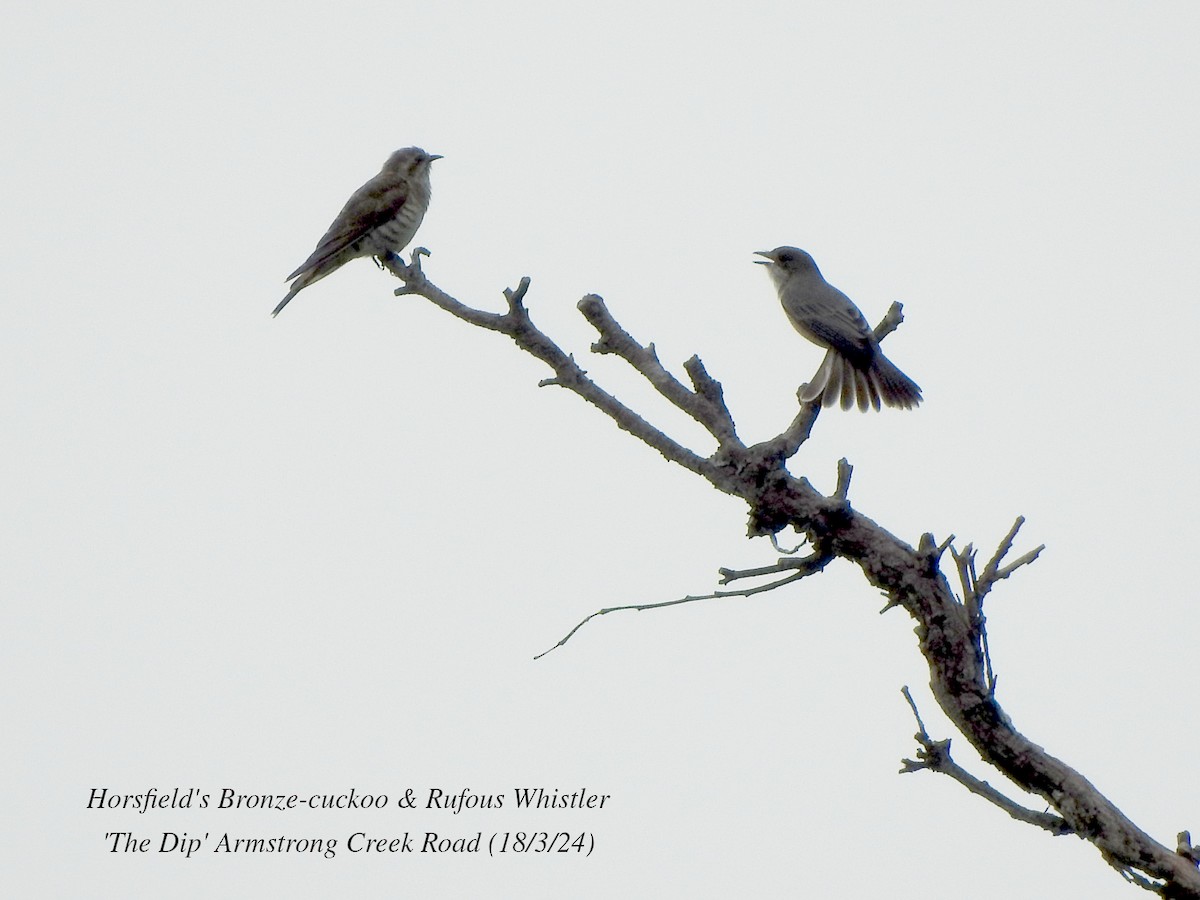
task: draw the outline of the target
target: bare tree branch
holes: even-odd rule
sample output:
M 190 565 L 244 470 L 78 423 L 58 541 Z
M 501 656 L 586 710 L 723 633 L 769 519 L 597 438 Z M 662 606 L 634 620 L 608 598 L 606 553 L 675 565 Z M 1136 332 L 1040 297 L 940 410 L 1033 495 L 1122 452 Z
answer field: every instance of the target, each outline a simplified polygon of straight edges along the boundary
M 615 354 L 626 361 L 669 401 L 707 429 L 722 446 L 731 445 L 741 447 L 730 412 L 724 402 L 722 387 L 708 375 L 698 357 L 692 357 L 685 366 L 693 383 L 693 390 L 689 390 L 664 368 L 658 359 L 653 343 L 645 348 L 614 320 L 599 295 L 589 294 L 578 303 L 579 310 L 600 334 L 600 339 L 591 346 L 592 351 L 601 354 Z
M 818 571 L 824 566 L 808 567 L 781 564 L 796 561 L 790 560 L 780 560 L 781 565 L 767 569 L 756 570 L 755 574 L 765 574 L 794 569 L 798 570 L 786 577 L 770 583 L 740 590 L 728 591 L 718 591 L 702 595 L 691 595 L 668 601 L 643 604 L 633 604 L 604 608 L 586 617 L 575 626 L 556 644 L 533 658 L 538 659 L 566 644 L 583 626 L 593 619 L 610 613 L 624 611 L 641 611 L 663 608 L 697 601 L 738 597 L 747 597 L 776 589 Z M 730 578 L 721 582 L 726 584 Z M 722 569 L 722 573 L 730 571 Z
M 963 596 L 962 602 L 976 637 L 976 641 L 985 668 L 985 679 L 990 695 L 995 695 L 996 679 L 991 659 L 983 607 L 984 599 L 998 581 L 1009 577 L 1016 569 L 1033 562 L 1044 548 L 1043 544 L 1005 566 L 1000 566 L 1004 558 L 1011 550 L 1013 542 L 1025 520 L 1023 516 L 1019 516 L 986 565 L 983 576 L 977 575 L 975 566 L 976 552 L 972 544 L 967 544 L 961 553 L 955 550 L 949 540 L 945 545 L 949 547 L 958 574 Z
M 927 733 L 909 689 L 906 685 L 902 691 L 913 712 L 918 724 L 918 732 L 914 737 L 921 746 L 917 753 L 917 760 L 902 759 L 901 774 L 913 773 L 924 769 L 946 775 L 964 786 L 971 792 L 991 802 L 1013 818 L 1044 829 L 1055 835 L 1072 834 L 1070 826 L 1061 817 L 1028 809 L 1007 797 L 987 783 L 972 775 L 956 763 L 950 756 L 951 739 L 934 741 Z
M 807 559 L 780 562 L 769 570 L 721 571 L 726 582 L 753 574 L 792 573 L 766 585 L 653 604 L 607 608 L 588 617 L 555 646 L 561 646 L 589 619 L 621 609 L 646 609 L 726 596 L 749 596 L 786 585 L 818 570 L 836 556 L 858 565 L 868 582 L 887 596 L 887 608 L 902 607 L 914 620 L 919 649 L 928 664 L 933 696 L 953 724 L 987 762 L 1024 791 L 1040 797 L 1058 812 L 1058 817 L 1026 811 L 951 763 L 946 742 L 923 741 L 919 759 L 905 764 L 944 772 L 1017 817 L 1057 833 L 1074 833 L 1096 845 L 1102 857 L 1133 883 L 1166 897 L 1200 899 L 1200 875 L 1188 840 L 1185 849 L 1171 850 L 1142 831 L 1082 775 L 1018 732 L 996 699 L 981 602 L 996 583 L 1039 557 L 1042 546 L 1003 565 L 1023 520 L 1019 518 L 980 575 L 975 571 L 973 546 L 954 553 L 950 538 L 939 545 L 926 533 L 917 550 L 853 508 L 847 498 L 850 476 L 848 464 L 833 496 L 821 495 L 805 478 L 793 476 L 784 465 L 808 437 L 821 409 L 814 403 L 802 404 L 792 423 L 774 438 L 746 448 L 740 441 L 719 385 L 694 356 L 684 367 L 693 385 L 690 389 L 664 369 L 650 345 L 640 345 L 618 324 L 595 294 L 584 298 L 579 307 L 601 334 L 594 350 L 620 355 L 666 399 L 706 428 L 717 439 L 718 449 L 709 457 L 701 456 L 660 431 L 593 382 L 575 361 L 532 323 L 523 302 L 529 283 L 526 277 L 515 291 L 506 291 L 508 312 L 492 313 L 465 306 L 429 282 L 419 268 L 421 252 L 415 252 L 412 267 L 390 258 L 384 265 L 406 283 L 396 293 L 418 295 L 471 324 L 508 335 L 523 350 L 547 363 L 555 375 L 546 382 L 571 390 L 670 461 L 700 475 L 720 491 L 743 499 L 749 507 L 748 535 L 773 535 L 790 526 L 814 547 Z M 945 550 L 951 549 L 964 594 L 960 603 L 939 568 Z M 902 312 L 896 303 L 875 331 L 882 338 L 902 322 Z
M 418 266 L 407 267 L 395 259 L 384 260 L 386 268 L 406 283 L 396 291 L 397 295 L 414 294 L 423 297 L 442 309 L 471 324 L 507 335 L 523 350 L 546 363 L 555 372 L 555 377 L 542 383 L 557 385 L 577 394 L 609 416 L 616 424 L 656 450 L 667 459 L 703 476 L 714 484 L 715 467 L 710 462 L 654 428 L 640 416 L 595 384 L 575 361 L 534 325 L 523 302 L 530 283 L 528 277 L 522 279 L 517 289 L 504 291 L 510 309 L 505 313 L 492 313 L 467 306 L 429 282 Z

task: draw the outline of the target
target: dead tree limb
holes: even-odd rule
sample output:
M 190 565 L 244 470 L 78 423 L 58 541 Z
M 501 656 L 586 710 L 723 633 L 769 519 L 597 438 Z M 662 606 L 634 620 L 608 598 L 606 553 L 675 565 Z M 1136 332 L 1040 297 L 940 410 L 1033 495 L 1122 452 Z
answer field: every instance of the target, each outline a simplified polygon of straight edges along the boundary
M 1182 831 L 1174 851 L 1148 836 L 1082 775 L 1018 732 L 995 698 L 982 604 L 996 583 L 1036 559 L 1041 547 L 1004 564 L 1022 521 L 1018 520 L 979 575 L 976 571 L 972 546 L 953 554 L 964 596 L 960 602 L 941 571 L 940 562 L 952 539 L 938 543 L 927 533 L 915 549 L 852 507 L 849 500 L 849 469 L 839 473 L 839 489 L 827 497 L 787 470 L 786 462 L 808 438 L 821 410 L 816 403 L 802 403 L 793 421 L 777 436 L 749 447 L 740 439 L 720 386 L 695 356 L 684 365 L 690 387 L 664 368 L 651 345 L 642 345 L 614 320 L 599 295 L 584 296 L 578 307 L 600 336 L 591 349 L 623 358 L 667 400 L 704 427 L 717 443 L 716 450 L 706 456 L 671 438 L 599 386 L 557 344 L 535 326 L 524 304 L 529 278 L 504 293 L 508 309 L 498 314 L 466 306 L 428 281 L 419 264 L 424 251 L 416 250 L 411 267 L 392 257 L 384 265 L 405 283 L 395 293 L 419 295 L 468 323 L 507 335 L 522 349 L 546 363 L 554 374 L 541 383 L 571 390 L 670 461 L 703 477 L 716 489 L 744 500 L 749 507 L 749 536 L 772 535 L 789 526 L 807 539 L 815 554 L 768 590 L 820 570 L 828 560 L 838 556 L 859 566 L 868 582 L 888 597 L 885 610 L 901 606 L 915 621 L 918 646 L 928 665 L 933 696 L 953 724 L 987 762 L 1023 790 L 1042 798 L 1058 815 L 1044 818 L 1025 809 L 1018 817 L 1058 834 L 1071 833 L 1094 844 L 1105 860 L 1131 882 L 1167 898 L 1200 898 L 1200 873 L 1189 837 Z M 950 773 L 949 742 L 933 742 L 921 729 L 919 759 L 906 765 Z M 1022 809 L 961 770 L 955 778 L 1013 815 Z M 882 339 L 903 320 L 895 304 L 875 332 Z M 740 572 L 722 571 L 727 581 L 744 576 Z

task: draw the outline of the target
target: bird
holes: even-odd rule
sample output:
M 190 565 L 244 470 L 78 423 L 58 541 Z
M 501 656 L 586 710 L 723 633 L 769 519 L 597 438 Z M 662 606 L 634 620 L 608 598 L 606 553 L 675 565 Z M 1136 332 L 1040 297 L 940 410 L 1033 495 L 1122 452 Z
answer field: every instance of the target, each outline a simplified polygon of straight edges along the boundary
M 419 147 L 408 147 L 392 152 L 380 172 L 352 194 L 308 259 L 284 280 L 293 281 L 287 296 L 273 309 L 272 316 L 276 316 L 298 292 L 334 271 L 352 259 L 369 256 L 385 259 L 403 250 L 413 238 L 424 217 L 430 201 L 430 164 L 442 156 L 428 153 Z
M 828 350 L 814 378 L 800 389 L 799 396 L 802 402 L 820 401 L 827 408 L 840 400 L 841 407 L 848 410 L 856 403 L 861 411 L 884 406 L 907 409 L 915 408 L 922 400 L 920 387 L 884 356 L 874 335 L 861 311 L 844 293 L 826 281 L 810 254 L 795 247 L 781 246 L 769 251 L 756 251 L 755 255 L 766 257 L 755 262 L 767 266 L 784 310 L 791 324 L 804 338 Z

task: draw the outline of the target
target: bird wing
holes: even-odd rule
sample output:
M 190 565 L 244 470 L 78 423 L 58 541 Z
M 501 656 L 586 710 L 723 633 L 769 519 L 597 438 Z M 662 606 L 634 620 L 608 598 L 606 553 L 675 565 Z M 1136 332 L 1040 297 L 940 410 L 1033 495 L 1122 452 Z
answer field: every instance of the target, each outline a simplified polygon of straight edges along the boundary
M 786 309 L 797 330 L 814 342 L 833 348 L 851 360 L 869 365 L 873 352 L 873 334 L 864 316 L 851 300 L 838 289 L 827 283 L 818 283 L 809 290 L 790 292 L 787 297 Z
M 395 217 L 409 196 L 409 185 L 407 180 L 396 178 L 395 174 L 382 172 L 354 192 L 307 260 L 285 279 L 289 281 L 302 273 L 316 269 L 341 251 L 360 240 L 371 231 Z

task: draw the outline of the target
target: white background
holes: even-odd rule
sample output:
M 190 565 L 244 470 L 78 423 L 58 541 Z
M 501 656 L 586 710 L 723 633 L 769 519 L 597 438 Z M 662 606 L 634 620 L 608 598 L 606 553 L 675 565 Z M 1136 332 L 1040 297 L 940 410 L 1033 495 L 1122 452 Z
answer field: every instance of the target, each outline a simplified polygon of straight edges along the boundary
M 392 298 L 395 280 L 361 259 L 300 294 L 277 320 L 268 314 L 342 203 L 400 145 L 436 151 L 433 204 L 419 235 L 431 279 L 466 302 L 501 310 L 501 290 L 528 273 L 532 316 L 608 388 L 703 454 L 711 445 L 613 360 L 588 354 L 594 334 L 573 307 L 590 290 L 674 369 L 695 352 L 723 384 L 743 437 L 760 441 L 783 428 L 821 353 L 790 330 L 752 250 L 801 245 L 874 322 L 899 298 L 908 318 L 886 349 L 927 395 L 917 413 L 827 413 L 790 469 L 831 491 L 839 456 L 855 463 L 852 503 L 906 541 L 953 533 L 990 553 L 1018 513 L 1029 517 L 1016 552 L 1047 543 L 1042 560 L 996 590 L 988 608 L 1001 703 L 1025 734 L 1081 771 L 1159 841 L 1200 826 L 1196 696 L 1196 358 L 1200 245 L 1200 7 L 1193 3 L 1007 3 L 1000 14 L 957 3 L 217 3 L 13 4 L 0 36 L 4 242 L 0 343 L 4 740 L 3 880 L 21 897 L 324 897 L 1135 896 L 1087 843 L 1042 835 L 932 774 L 896 775 L 916 728 L 899 688 L 911 685 L 934 737 L 952 734 L 934 705 L 909 621 L 844 562 L 778 594 L 602 618 L 545 660 L 531 660 L 594 609 L 711 591 L 718 566 L 766 565 L 777 556 L 765 540 L 745 541 L 745 508 L 636 442 L 568 393 L 535 385 L 549 371 L 497 335 L 473 330 L 417 298 Z M 593 831 L 595 854 L 488 857 L 108 854 L 103 833 L 327 837 L 519 830 Z M 501 812 L 137 813 L 85 809 L 92 787 L 127 793 L 175 787 L 269 793 L 471 791 L 509 796 Z M 603 811 L 532 814 L 511 809 L 518 785 L 612 794 Z M 957 740 L 959 760 L 1002 786 Z

